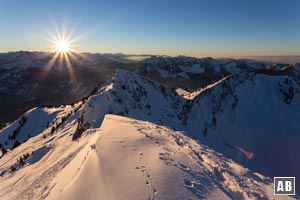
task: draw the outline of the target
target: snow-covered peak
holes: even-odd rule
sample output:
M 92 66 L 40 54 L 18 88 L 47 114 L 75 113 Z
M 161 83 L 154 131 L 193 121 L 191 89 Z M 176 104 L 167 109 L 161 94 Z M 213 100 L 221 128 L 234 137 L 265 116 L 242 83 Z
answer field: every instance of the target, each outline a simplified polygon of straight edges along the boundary
M 178 96 L 176 92 L 161 85 L 153 82 L 134 73 L 126 70 L 117 70 L 114 82 L 107 86 L 111 89 L 100 90 L 100 92 L 89 98 L 83 107 L 81 116 L 79 121 L 78 130 L 79 135 L 86 129 L 90 127 L 99 127 L 104 118 L 105 114 L 111 113 L 133 117 L 137 119 L 141 119 L 158 123 L 159 124 L 165 124 L 176 127 L 180 125 L 179 112 L 180 114 L 182 105 L 186 101 L 180 96 Z

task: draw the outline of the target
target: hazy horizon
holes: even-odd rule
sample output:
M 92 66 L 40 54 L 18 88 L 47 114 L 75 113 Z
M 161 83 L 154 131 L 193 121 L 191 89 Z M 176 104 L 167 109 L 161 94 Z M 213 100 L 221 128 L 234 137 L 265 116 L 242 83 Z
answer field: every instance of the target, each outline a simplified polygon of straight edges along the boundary
M 123 52 L 117 52 L 113 53 L 109 52 L 77 52 L 75 53 L 90 54 L 121 54 L 125 56 L 168 56 L 172 57 L 183 56 L 189 56 L 197 58 L 202 58 L 211 57 L 215 59 L 246 59 L 253 60 L 270 64 L 273 63 L 287 63 L 285 64 L 292 63 L 299 63 L 300 61 L 300 55 L 280 55 L 268 56 L 264 55 L 256 56 L 222 56 L 218 57 L 208 56 L 195 56 L 178 54 L 178 55 L 157 54 L 142 53 L 140 54 L 127 54 Z M 35 52 L 48 53 L 55 54 L 55 51 L 34 51 L 20 50 L 16 50 L 18 51 L 14 51 L 0 52 L 0 54 L 19 52 L 25 51 L 23 52 Z

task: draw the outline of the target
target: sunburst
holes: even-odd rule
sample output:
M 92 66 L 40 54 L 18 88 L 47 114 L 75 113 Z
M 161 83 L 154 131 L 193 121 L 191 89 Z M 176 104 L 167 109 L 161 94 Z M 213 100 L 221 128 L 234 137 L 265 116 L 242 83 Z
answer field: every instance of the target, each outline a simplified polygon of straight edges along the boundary
M 67 68 L 70 78 L 72 82 L 73 88 L 76 88 L 77 84 L 77 79 L 72 65 L 72 61 L 78 61 L 78 58 L 85 59 L 87 58 L 82 54 L 77 53 L 75 49 L 74 50 L 75 43 L 80 39 L 84 37 L 82 36 L 73 37 L 74 29 L 68 33 L 67 32 L 65 27 L 64 27 L 60 30 L 59 30 L 56 25 L 54 29 L 55 30 L 53 35 L 53 33 L 46 33 L 47 37 L 46 36 L 47 41 L 51 44 L 51 54 L 50 52 L 51 58 L 44 69 L 45 69 L 45 71 L 41 78 L 43 81 L 51 69 L 55 66 L 59 69 L 63 69 L 65 67 Z

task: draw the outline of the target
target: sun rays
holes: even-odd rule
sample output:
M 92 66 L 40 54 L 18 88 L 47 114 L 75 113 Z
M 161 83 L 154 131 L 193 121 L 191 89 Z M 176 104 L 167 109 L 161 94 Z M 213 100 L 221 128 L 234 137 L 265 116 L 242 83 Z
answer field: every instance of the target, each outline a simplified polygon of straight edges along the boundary
M 74 70 L 73 63 L 78 63 L 79 59 L 87 59 L 83 54 L 77 53 L 74 47 L 76 42 L 83 37 L 79 35 L 74 37 L 74 28 L 68 33 L 65 26 L 62 27 L 61 30 L 54 26 L 54 32 L 51 33 L 47 32 L 46 40 L 50 43 L 51 49 L 49 54 L 50 58 L 44 69 L 44 71 L 41 77 L 42 81 L 45 79 L 51 69 L 59 70 L 63 70 L 67 69 L 74 89 L 77 87 L 77 79 Z

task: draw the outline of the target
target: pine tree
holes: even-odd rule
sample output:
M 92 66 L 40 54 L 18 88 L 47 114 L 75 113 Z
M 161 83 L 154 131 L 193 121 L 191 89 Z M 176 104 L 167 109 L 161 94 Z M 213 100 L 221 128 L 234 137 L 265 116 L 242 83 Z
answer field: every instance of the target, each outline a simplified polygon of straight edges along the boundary
M 22 157 L 22 155 L 19 160 L 19 163 L 23 166 L 24 165 L 24 161 Z
M 2 156 L 7 153 L 7 150 L 3 147 L 1 148 Z
M 11 166 L 11 172 L 14 172 L 16 169 L 14 166 Z
M 21 144 L 18 140 L 16 140 L 13 145 L 12 149 L 16 148 L 17 147 Z

